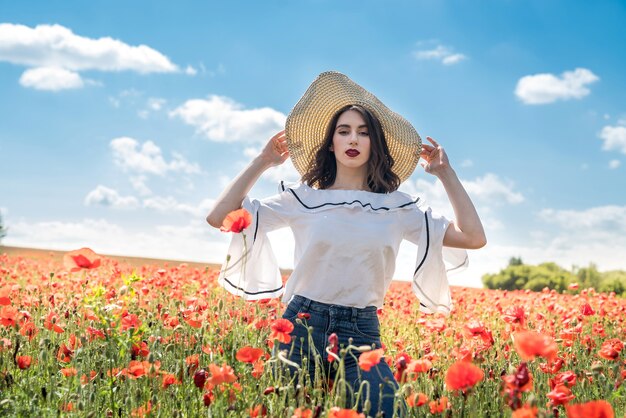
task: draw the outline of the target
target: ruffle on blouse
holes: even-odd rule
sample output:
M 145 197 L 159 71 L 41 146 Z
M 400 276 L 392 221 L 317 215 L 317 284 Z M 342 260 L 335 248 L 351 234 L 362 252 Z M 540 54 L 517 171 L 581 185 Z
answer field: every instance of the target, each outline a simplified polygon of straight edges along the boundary
M 443 247 L 443 238 L 450 222 L 443 217 L 434 217 L 429 207 L 424 213 L 425 229 L 422 234 L 418 246 L 416 262 L 412 283 L 412 289 L 420 302 L 420 311 L 428 314 L 437 313 L 450 314 L 452 307 L 448 278 L 448 272 L 459 272 L 465 269 L 470 263 L 466 249 Z
M 399 191 L 384 194 L 358 190 L 324 190 L 314 189 L 303 183 L 295 185 L 287 186 L 281 183 L 281 190 L 292 194 L 299 203 L 301 208 L 309 212 L 320 212 L 340 207 L 362 208 L 363 210 L 375 213 L 386 213 L 401 210 L 409 210 L 421 200 Z
M 246 300 L 255 300 L 278 297 L 283 293 L 284 289 L 280 272 L 277 261 L 266 233 L 259 229 L 259 210 L 260 202 L 256 200 L 252 201 L 247 196 L 243 202 L 242 207 L 252 215 L 252 223 L 240 233 L 233 233 L 227 256 L 227 260 L 222 266 L 218 279 L 218 283 L 231 293 L 240 296 Z

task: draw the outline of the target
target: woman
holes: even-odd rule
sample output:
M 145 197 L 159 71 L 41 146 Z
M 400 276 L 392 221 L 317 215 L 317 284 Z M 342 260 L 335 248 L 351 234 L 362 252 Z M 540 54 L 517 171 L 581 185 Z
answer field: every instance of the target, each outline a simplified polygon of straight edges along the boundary
M 228 213 L 243 206 L 252 214 L 252 224 L 241 234 L 234 235 L 219 281 L 226 289 L 247 299 L 283 296 L 288 305 L 283 317 L 295 324 L 291 342 L 279 346 L 294 364 L 307 364 L 311 380 L 321 371 L 325 378 L 340 378 L 347 383 L 349 394 L 358 394 L 359 408 L 373 416 L 380 410 L 388 417 L 394 416 L 394 395 L 397 383 L 384 360 L 367 372 L 358 367 L 358 351 L 343 357 L 344 369 L 341 376 L 334 376 L 328 353 L 349 345 L 381 347 L 377 309 L 381 307 L 395 269 L 395 261 L 400 242 L 405 238 L 417 244 L 418 252 L 412 286 L 423 312 L 450 312 L 451 306 L 444 259 L 457 267 L 467 263 L 465 249 L 483 247 L 486 242 L 482 224 L 470 199 L 449 163 L 446 153 L 436 141 L 428 137 L 430 144 L 422 144 L 420 137 L 408 121 L 391 111 L 374 96 L 344 75 L 336 72 L 320 73 L 288 116 L 285 130 L 272 137 L 260 154 L 238 175 L 217 200 L 206 221 L 219 228 Z M 420 206 L 420 200 L 398 191 L 399 184 L 411 175 L 420 157 L 425 171 L 439 178 L 445 187 L 457 220 L 451 221 Z M 302 183 L 296 187 L 287 187 L 281 183 L 279 194 L 261 201 L 248 199 L 246 195 L 266 168 L 282 164 L 289 156 L 302 177 Z M 294 269 L 284 289 L 273 252 L 266 236 L 267 232 L 285 226 L 292 228 L 296 244 Z

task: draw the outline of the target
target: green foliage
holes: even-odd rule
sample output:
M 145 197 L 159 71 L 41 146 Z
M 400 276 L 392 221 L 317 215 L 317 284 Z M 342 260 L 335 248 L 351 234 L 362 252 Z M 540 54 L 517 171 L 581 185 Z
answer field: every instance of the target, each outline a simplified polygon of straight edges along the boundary
M 543 263 L 538 265 L 525 265 L 519 257 L 512 257 L 507 267 L 495 274 L 486 274 L 481 278 L 486 288 L 508 290 L 525 289 L 540 291 L 546 287 L 561 292 L 566 291 L 571 284 L 577 283 L 581 289 L 592 288 L 604 292 L 614 292 L 618 295 L 626 296 L 626 271 L 599 272 L 596 265 L 592 263 L 587 267 L 581 268 L 574 267 L 571 271 L 563 268 L 552 262 Z

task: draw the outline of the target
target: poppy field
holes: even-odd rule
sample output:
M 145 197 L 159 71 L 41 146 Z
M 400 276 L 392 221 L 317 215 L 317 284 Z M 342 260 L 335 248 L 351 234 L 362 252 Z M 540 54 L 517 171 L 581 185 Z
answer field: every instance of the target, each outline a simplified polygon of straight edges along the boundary
M 292 322 L 280 319 L 285 306 L 277 299 L 246 302 L 229 294 L 217 284 L 218 271 L 181 264 L 147 265 L 135 268 L 84 249 L 66 254 L 63 264 L 47 258 L 36 259 L 0 254 L 0 416 L 175 417 L 364 417 L 345 403 L 339 383 L 320 378 L 312 382 L 301 376 L 292 381 L 284 371 L 289 363 L 273 346 L 288 339 L 293 326 L 306 326 L 306 312 Z M 401 385 L 395 396 L 398 406 L 407 405 L 411 417 L 443 416 L 492 417 L 623 417 L 626 411 L 626 349 L 626 299 L 573 286 L 565 293 L 452 288 L 455 307 L 450 317 L 421 314 L 409 283 L 394 282 L 379 313 L 384 348 L 329 346 L 327 353 L 339 369 L 345 356 L 356 355 L 363 371 L 387 361 Z

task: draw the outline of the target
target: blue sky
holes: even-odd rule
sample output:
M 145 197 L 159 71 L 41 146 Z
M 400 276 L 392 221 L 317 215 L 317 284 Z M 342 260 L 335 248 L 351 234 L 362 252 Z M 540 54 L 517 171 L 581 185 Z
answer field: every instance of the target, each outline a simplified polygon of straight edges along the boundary
M 0 1 L 0 210 L 10 230 L 4 244 L 68 250 L 88 245 L 98 252 L 217 262 L 224 258 L 229 237 L 209 227 L 203 217 L 221 190 L 282 125 L 287 114 L 316 75 L 329 69 L 342 71 L 411 121 L 421 135 L 434 137 L 444 146 L 456 171 L 472 196 L 487 229 L 488 247 L 470 253 L 472 267 L 451 279 L 454 284 L 480 285 L 480 275 L 505 267 L 510 256 L 521 256 L 526 263 L 554 261 L 566 267 L 596 262 L 601 270 L 626 268 L 626 61 L 626 3 L 622 1 L 340 1 L 194 2 L 116 1 L 16 2 Z M 423 197 L 436 210 L 453 216 L 440 183 L 419 168 L 400 189 Z M 294 169 L 287 164 L 265 174 L 250 194 L 260 198 L 275 193 L 278 179 L 297 180 Z M 273 235 L 280 264 L 290 268 L 293 247 L 287 230 Z M 396 278 L 408 278 L 414 263 L 411 244 L 403 244 Z

